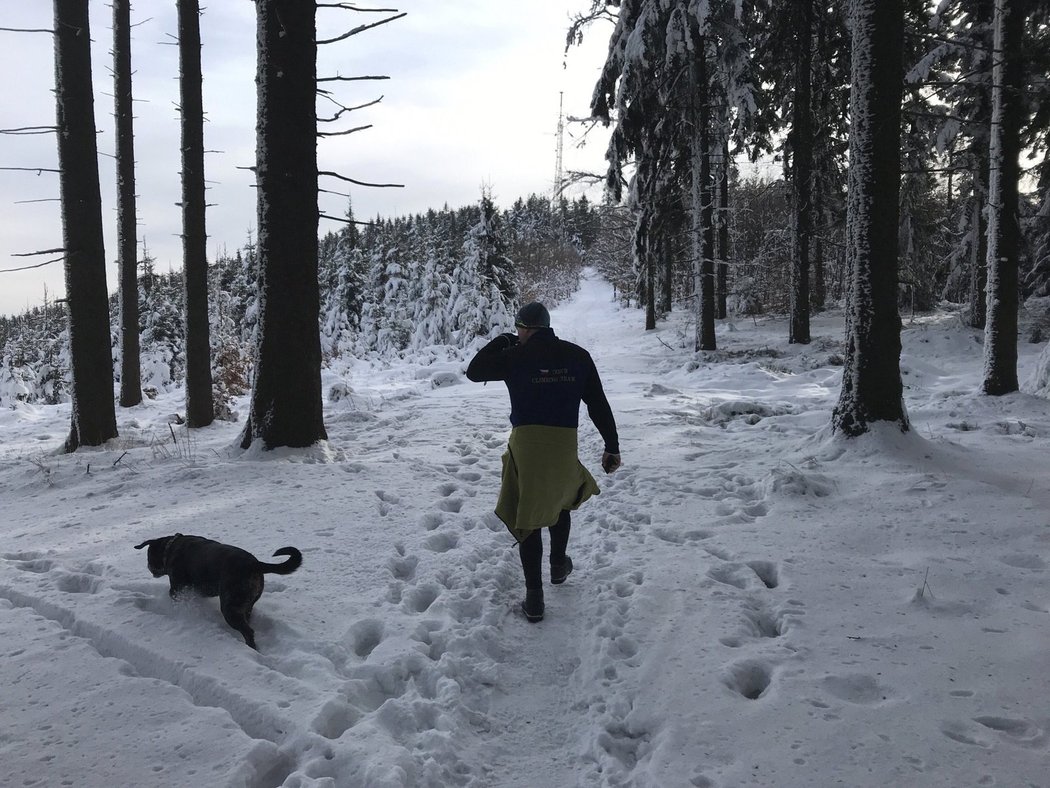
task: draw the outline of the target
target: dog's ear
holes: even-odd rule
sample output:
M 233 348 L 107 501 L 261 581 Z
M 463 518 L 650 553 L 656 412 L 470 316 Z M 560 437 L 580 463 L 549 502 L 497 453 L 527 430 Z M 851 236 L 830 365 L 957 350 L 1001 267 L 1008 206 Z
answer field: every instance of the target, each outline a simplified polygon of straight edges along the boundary
M 151 544 L 154 540 L 147 540 L 137 545 L 133 548 L 137 550 L 146 547 Z

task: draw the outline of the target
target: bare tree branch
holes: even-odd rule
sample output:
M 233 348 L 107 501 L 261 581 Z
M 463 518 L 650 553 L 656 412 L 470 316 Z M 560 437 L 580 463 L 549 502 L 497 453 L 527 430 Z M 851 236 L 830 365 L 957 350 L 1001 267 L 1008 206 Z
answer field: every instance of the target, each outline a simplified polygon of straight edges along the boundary
M 354 220 L 334 216 L 323 213 L 319 213 L 319 218 L 321 218 L 344 223 L 349 224 L 353 224 L 363 226 L 372 226 L 373 222 Z
M 23 135 L 40 134 L 53 133 L 58 130 L 56 126 L 31 126 L 8 129 L 0 129 L 0 134 Z
M 391 79 L 386 75 L 368 75 L 348 77 L 338 75 L 333 77 L 321 77 L 317 79 L 318 83 L 324 82 L 343 81 L 385 80 Z
M 12 28 L 0 27 L 0 31 L 6 32 L 27 33 L 41 33 L 54 34 L 54 29 L 26 29 Z
M 389 13 L 396 13 L 399 9 L 391 8 L 362 8 L 350 3 L 338 2 L 336 3 L 315 3 L 318 9 L 324 8 L 348 10 L 366 13 L 378 12 Z
M 347 177 L 331 171 L 318 171 L 318 175 L 330 176 L 353 184 L 367 187 L 382 188 L 403 188 L 405 184 L 382 184 L 365 182 Z
M 368 124 L 337 132 L 318 132 L 317 135 L 320 138 L 339 136 L 344 136 L 366 129 L 372 128 L 373 124 Z
M 22 167 L 0 167 L 0 171 L 21 171 L 36 172 L 38 175 L 43 172 L 49 172 L 60 173 L 59 169 L 36 167 L 38 168 Z
M 55 248 L 27 253 L 20 253 L 12 254 L 13 257 L 27 257 L 58 253 L 67 251 L 63 248 Z
M 318 46 L 334 43 L 348 38 L 370 29 L 377 27 L 403 17 L 407 15 L 407 12 L 403 12 L 396 15 L 374 23 L 359 26 L 335 38 L 316 41 Z
M 60 257 L 37 264 L 19 267 L 4 269 L 0 269 L 0 273 L 4 273 L 21 271 L 39 268 L 64 260 L 64 257 Z
M 322 122 L 327 123 L 337 121 L 344 113 L 354 111 L 372 106 L 379 103 L 383 100 L 384 95 L 370 102 L 352 107 L 348 107 L 342 104 L 323 91 L 319 91 L 324 98 L 340 108 L 338 112 L 330 118 L 317 118 L 318 122 Z

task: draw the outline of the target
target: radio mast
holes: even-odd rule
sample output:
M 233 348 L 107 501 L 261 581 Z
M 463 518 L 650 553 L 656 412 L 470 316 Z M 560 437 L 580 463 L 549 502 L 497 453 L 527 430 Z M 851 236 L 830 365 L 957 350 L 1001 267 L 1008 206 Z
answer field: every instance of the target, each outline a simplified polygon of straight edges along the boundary
M 559 110 L 556 137 L 556 154 L 555 171 L 551 202 L 551 210 L 553 211 L 557 209 L 564 186 L 563 181 L 563 145 L 564 127 L 563 104 L 563 92 L 559 92 Z

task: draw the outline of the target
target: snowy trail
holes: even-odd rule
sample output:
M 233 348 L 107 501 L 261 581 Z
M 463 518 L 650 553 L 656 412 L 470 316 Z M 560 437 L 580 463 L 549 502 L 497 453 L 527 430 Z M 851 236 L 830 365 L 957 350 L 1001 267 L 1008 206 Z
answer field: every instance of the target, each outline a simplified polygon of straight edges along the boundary
M 309 451 L 242 456 L 232 450 L 237 424 L 168 434 L 169 400 L 124 413 L 119 444 L 69 457 L 40 451 L 60 442 L 69 409 L 0 411 L 0 487 L 7 524 L 0 553 L 0 678 L 5 688 L 0 750 L 12 785 L 325 787 L 730 786 L 1042 784 L 1050 723 L 1041 703 L 1050 603 L 1046 589 L 1049 485 L 1039 473 L 1050 437 L 1050 407 L 1032 397 L 993 401 L 958 392 L 973 342 L 929 331 L 944 355 L 922 364 L 911 360 L 910 410 L 928 437 L 880 435 L 848 447 L 822 434 L 837 390 L 835 325 L 807 348 L 775 346 L 761 325 L 721 326 L 724 350 L 709 358 L 692 355 L 688 319 L 640 332 L 641 313 L 616 308 L 609 285 L 588 277 L 575 297 L 552 313 L 556 333 L 591 350 L 618 420 L 625 464 L 573 518 L 574 572 L 563 586 L 547 586 L 545 621 L 527 625 L 516 609 L 524 587 L 514 542 L 494 514 L 509 406 L 504 386 L 467 384 L 460 364 L 348 371 L 355 396 L 326 406 L 329 445 Z M 205 534 L 264 556 L 288 543 L 304 551 L 304 568 L 289 577 L 271 577 L 253 615 L 261 652 L 251 652 L 225 624 L 213 599 L 168 599 L 166 581 L 150 578 L 137 541 L 174 532 Z M 580 458 L 595 471 L 602 441 L 583 415 Z

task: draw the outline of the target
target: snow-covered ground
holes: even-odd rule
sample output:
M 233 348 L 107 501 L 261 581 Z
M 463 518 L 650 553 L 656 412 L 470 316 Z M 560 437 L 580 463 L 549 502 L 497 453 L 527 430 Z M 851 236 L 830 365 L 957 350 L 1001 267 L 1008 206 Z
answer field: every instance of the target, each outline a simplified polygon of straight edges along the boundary
M 584 416 L 580 450 L 604 489 L 574 516 L 570 550 L 577 570 L 563 586 L 547 588 L 547 619 L 530 626 L 516 609 L 523 587 L 515 544 L 493 514 L 509 410 L 504 386 L 467 383 L 462 363 L 326 373 L 326 388 L 345 380 L 355 394 L 325 407 L 329 444 L 306 451 L 238 452 L 238 424 L 223 423 L 192 433 L 167 425 L 182 403 L 176 394 L 118 414 L 121 437 L 106 449 L 57 454 L 68 427 L 69 407 L 0 410 L 0 783 L 12 786 L 521 786 L 1047 786 L 1050 727 L 1050 592 L 1047 554 L 1050 549 L 1050 402 L 1024 394 L 991 399 L 977 394 L 982 363 L 979 334 L 944 316 L 905 324 L 903 366 L 913 431 L 845 441 L 827 434 L 840 380 L 841 315 L 818 316 L 811 346 L 787 346 L 784 321 L 743 319 L 719 327 L 720 352 L 699 357 L 690 351 L 691 324 L 683 314 L 645 334 L 640 313 L 618 309 L 609 286 L 591 276 L 574 299 L 552 312 L 556 332 L 592 350 L 618 420 L 625 466 L 611 477 L 599 474 L 600 439 Z M 204 535 L 244 547 L 263 559 L 285 544 L 302 549 L 304 566 L 290 576 L 271 575 L 255 611 L 258 653 L 225 625 L 214 599 L 169 599 L 166 579 L 152 579 L 138 541 L 178 532 Z M 1033 368 L 1038 347 L 1020 346 L 1022 378 Z

